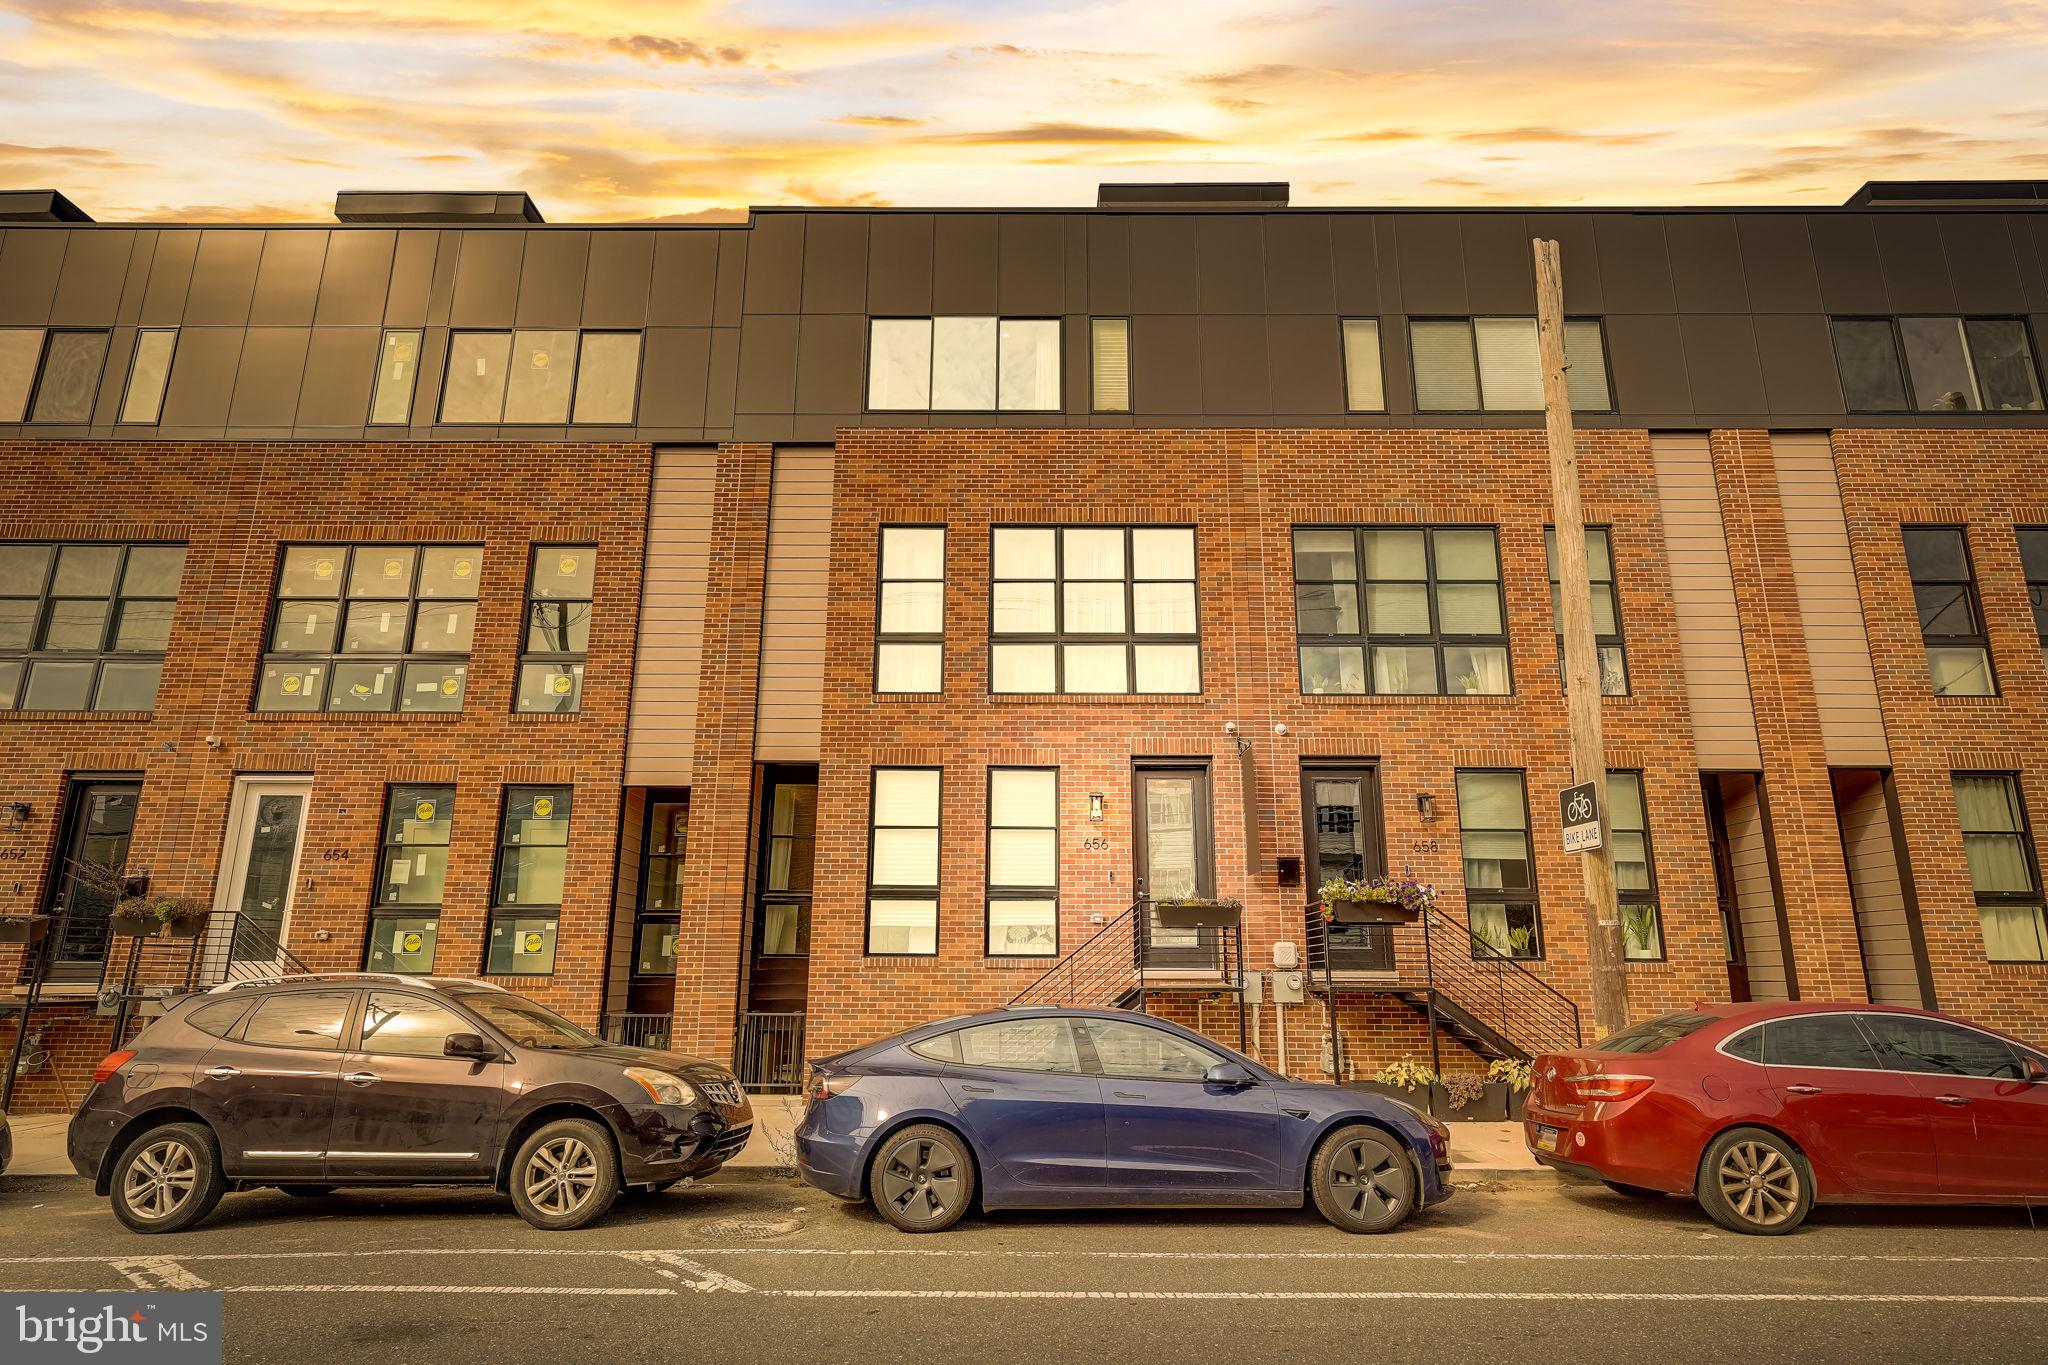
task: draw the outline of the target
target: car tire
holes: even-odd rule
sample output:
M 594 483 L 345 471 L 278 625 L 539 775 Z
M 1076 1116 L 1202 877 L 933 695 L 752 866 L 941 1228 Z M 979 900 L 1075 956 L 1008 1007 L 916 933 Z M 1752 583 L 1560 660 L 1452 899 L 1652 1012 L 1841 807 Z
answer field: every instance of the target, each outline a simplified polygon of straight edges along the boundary
M 597 1120 L 566 1118 L 544 1124 L 528 1135 L 517 1149 L 509 1173 L 509 1191 L 515 1208 L 530 1225 L 543 1230 L 566 1231 L 589 1226 L 607 1213 L 622 1191 L 618 1163 L 609 1132 Z
M 1377 1127 L 1354 1125 L 1335 1129 L 1320 1142 L 1311 1161 L 1308 1181 L 1316 1209 L 1333 1225 L 1352 1234 L 1388 1233 L 1406 1220 L 1419 1204 L 1420 1182 L 1415 1161 L 1398 1140 Z
M 1615 1193 L 1631 1199 L 1650 1201 L 1664 1198 L 1667 1192 L 1646 1187 L 1609 1180 L 1602 1180 L 1602 1184 Z
M 278 1187 L 285 1195 L 297 1198 L 322 1198 L 333 1194 L 336 1187 L 329 1185 L 286 1185 Z
M 1709 1145 L 1700 1163 L 1695 1194 L 1702 1209 L 1716 1222 L 1730 1230 L 1749 1235 L 1781 1235 L 1792 1232 L 1805 1220 L 1814 1203 L 1814 1182 L 1811 1167 L 1796 1147 L 1780 1135 L 1760 1128 L 1736 1128 L 1720 1135 Z
M 196 1224 L 214 1211 L 227 1187 L 214 1136 L 208 1128 L 196 1123 L 178 1123 L 155 1128 L 138 1135 L 121 1154 L 112 1171 L 109 1190 L 111 1207 L 118 1220 L 132 1231 L 148 1234 L 179 1232 Z
M 958 1222 L 972 1202 L 976 1187 L 976 1173 L 971 1150 L 965 1140 L 952 1130 L 936 1125 L 912 1125 L 888 1136 L 880 1147 L 870 1168 L 868 1186 L 870 1203 L 885 1220 L 902 1232 L 917 1233 L 941 1232 Z

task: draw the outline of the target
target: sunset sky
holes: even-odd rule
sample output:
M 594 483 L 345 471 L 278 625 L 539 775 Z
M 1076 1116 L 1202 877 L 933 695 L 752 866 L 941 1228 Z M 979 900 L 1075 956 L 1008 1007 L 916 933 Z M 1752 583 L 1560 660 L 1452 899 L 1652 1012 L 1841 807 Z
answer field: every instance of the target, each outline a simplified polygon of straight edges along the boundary
M 0 0 L 0 186 L 59 188 L 100 219 L 326 219 L 337 189 L 527 189 L 551 221 L 729 218 L 756 204 L 1091 204 L 1098 180 L 1288 179 L 1297 204 L 1839 202 L 1866 178 L 2048 177 L 2048 3 L 1941 0 L 1661 0 L 1495 3 L 1224 4 L 1212 0 L 980 3 L 788 0 Z

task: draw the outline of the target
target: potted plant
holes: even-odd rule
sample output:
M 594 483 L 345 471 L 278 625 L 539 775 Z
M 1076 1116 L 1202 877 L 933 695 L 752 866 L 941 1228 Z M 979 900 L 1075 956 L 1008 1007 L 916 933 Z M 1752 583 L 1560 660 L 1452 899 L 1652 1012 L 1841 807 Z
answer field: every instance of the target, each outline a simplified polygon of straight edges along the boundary
M 1505 1087 L 1490 1083 L 1486 1077 L 1472 1073 L 1453 1073 L 1442 1076 L 1435 1090 L 1442 1096 L 1449 1118 L 1455 1121 L 1490 1122 L 1506 1121 L 1507 1113 Z
M 0 913 L 0 944 L 31 945 L 41 941 L 47 934 L 51 917 L 41 913 Z
M 117 904 L 111 913 L 109 923 L 115 933 L 132 937 L 158 937 L 174 939 L 193 939 L 202 932 L 211 910 L 210 902 L 206 898 L 168 893 L 158 893 L 124 899 Z
M 1326 920 L 1336 924 L 1412 924 L 1426 911 L 1434 907 L 1437 895 L 1434 887 L 1403 875 L 1360 879 L 1334 878 L 1324 883 L 1320 889 L 1321 906 Z
M 1417 1091 L 1428 1092 L 1437 1082 L 1437 1074 L 1427 1065 L 1408 1055 L 1383 1065 L 1370 1080 L 1350 1081 L 1347 1086 L 1415 1103 Z
M 1159 926 L 1171 929 L 1217 929 L 1236 926 L 1241 920 L 1242 904 L 1239 900 L 1199 897 L 1175 897 L 1154 900 L 1152 904 Z
M 1488 1066 L 1487 1079 L 1492 1083 L 1503 1088 L 1505 1092 L 1505 1115 L 1508 1120 L 1518 1122 L 1523 1119 L 1527 1100 L 1527 1094 L 1533 1083 L 1533 1064 L 1530 1060 L 1502 1058 L 1494 1061 Z

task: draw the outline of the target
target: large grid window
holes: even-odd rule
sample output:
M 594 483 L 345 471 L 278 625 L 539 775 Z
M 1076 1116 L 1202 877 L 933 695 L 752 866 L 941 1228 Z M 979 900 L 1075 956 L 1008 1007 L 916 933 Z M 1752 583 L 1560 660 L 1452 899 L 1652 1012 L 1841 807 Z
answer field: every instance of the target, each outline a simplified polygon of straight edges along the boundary
M 1934 693 L 1941 696 L 1994 695 L 1997 691 L 1988 640 L 1964 528 L 1955 526 L 1906 527 L 1901 530 Z
M 1611 696 L 1628 695 L 1629 684 L 1618 602 L 1610 531 L 1603 527 L 1587 527 L 1584 532 L 1597 660 L 1602 694 Z M 1554 528 L 1546 528 L 1545 539 L 1553 616 L 1561 677 L 1564 669 L 1564 654 L 1561 594 Z
M 1036 767 L 998 767 L 989 770 L 987 874 L 987 953 L 991 956 L 1051 957 L 1058 954 L 1058 769 Z
M 564 889 L 572 790 L 567 786 L 521 786 L 505 789 L 485 972 L 500 975 L 548 975 L 554 971 L 557 929 Z
M 186 555 L 184 546 L 83 543 L 0 543 L 0 711 L 152 711 Z
M 880 693 L 940 693 L 943 689 L 946 530 L 943 526 L 886 526 L 881 529 L 875 677 L 875 690 Z
M 283 550 L 256 702 L 257 711 L 454 712 L 464 707 L 482 558 L 480 545 L 290 545 Z
M 687 850 L 689 808 L 686 794 L 676 800 L 650 800 L 644 834 L 643 879 L 636 918 L 634 975 L 644 977 L 663 977 L 675 975 L 683 869 Z
M 871 832 L 866 953 L 872 954 L 937 955 L 941 771 L 930 767 L 878 767 L 872 770 Z
M 579 332 L 572 330 L 523 330 L 512 332 L 459 331 L 452 334 L 440 414 L 441 423 L 505 425 L 630 424 L 634 419 L 641 340 L 638 332 Z
M 2048 961 L 2048 922 L 2045 918 L 2038 866 L 2015 773 L 1958 773 L 1952 777 L 1961 829 L 1988 959 L 1995 961 Z
M 517 690 L 517 710 L 523 713 L 571 713 L 580 711 L 593 601 L 596 547 L 587 545 L 535 545 L 530 562 L 526 637 Z
M 90 424 L 109 347 L 110 333 L 104 329 L 57 329 L 19 328 L 0 330 L 0 421 L 81 425 Z
M 1535 317 L 1480 317 L 1447 319 L 1416 319 L 1409 322 L 1417 410 L 1442 412 L 1537 411 L 1543 407 L 1542 380 Z M 1573 410 L 1608 411 L 1612 405 L 1600 323 L 1593 319 L 1575 319 L 1565 322 L 1568 394 Z
M 871 410 L 994 411 L 1000 410 L 1047 411 L 1060 408 L 1060 323 L 1058 319 L 974 317 L 871 318 L 867 407 Z
M 1194 527 L 1089 527 L 995 527 L 992 536 L 990 691 L 998 693 L 1191 694 L 1202 690 L 1196 595 L 1196 544 Z
M 2040 411 L 2043 407 L 2042 391 L 2024 320 L 2011 317 L 1922 316 L 1832 319 L 1832 334 L 1846 406 L 1850 412 L 1951 411 Z
M 2048 663 L 2048 527 L 2020 527 L 2016 532 L 2031 607 L 2043 653 L 2044 663 Z
M 1629 770 L 1610 770 L 1607 775 L 1610 835 L 1622 925 L 1624 957 L 1630 960 L 1661 960 L 1666 957 L 1641 772 Z
M 1297 625 L 1302 691 L 1306 694 L 1407 694 L 1501 695 L 1512 691 L 1496 535 L 1491 527 L 1374 528 L 1295 528 L 1294 537 Z
M 1468 919 L 1476 957 L 1490 951 L 1509 958 L 1532 959 L 1543 956 L 1541 925 L 1530 844 L 1524 775 L 1520 771 L 1458 770 L 1456 784 Z
M 433 971 L 456 794 L 452 785 L 392 785 L 388 790 L 379 857 L 376 899 L 370 922 L 367 970 L 427 974 Z

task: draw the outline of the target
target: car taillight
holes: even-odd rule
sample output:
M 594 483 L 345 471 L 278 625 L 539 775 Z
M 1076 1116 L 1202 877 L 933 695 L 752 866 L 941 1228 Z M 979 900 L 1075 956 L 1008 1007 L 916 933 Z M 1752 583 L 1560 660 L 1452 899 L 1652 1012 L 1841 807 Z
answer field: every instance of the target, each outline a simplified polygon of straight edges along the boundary
M 1562 1079 L 1562 1084 L 1569 1098 L 1583 1102 L 1604 1101 L 1617 1101 L 1633 1097 L 1646 1091 L 1653 1085 L 1653 1077 L 1607 1073 L 1594 1073 Z
M 96 1085 L 108 1081 L 138 1054 L 131 1050 L 122 1050 L 110 1053 L 98 1064 L 91 1076 L 92 1083 Z
M 807 1096 L 811 1101 L 821 1101 L 849 1090 L 858 1078 L 852 1075 L 830 1075 L 814 1072 Z

